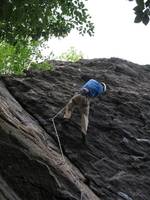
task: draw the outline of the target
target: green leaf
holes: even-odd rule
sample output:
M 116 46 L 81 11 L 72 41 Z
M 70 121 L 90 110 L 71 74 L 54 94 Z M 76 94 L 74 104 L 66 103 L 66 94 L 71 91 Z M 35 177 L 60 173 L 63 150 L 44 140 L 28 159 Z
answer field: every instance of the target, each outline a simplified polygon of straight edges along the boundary
M 142 16 L 141 15 L 137 15 L 135 18 L 134 22 L 136 23 L 140 23 L 142 20 Z
M 149 17 L 147 13 L 145 12 L 144 12 L 142 20 L 142 21 L 146 26 L 149 22 Z
M 143 10 L 144 8 L 144 0 L 136 0 L 137 5 Z
M 142 14 L 143 13 L 143 9 L 140 8 L 142 7 L 137 6 L 133 8 L 135 9 L 132 10 L 134 10 L 136 14 Z

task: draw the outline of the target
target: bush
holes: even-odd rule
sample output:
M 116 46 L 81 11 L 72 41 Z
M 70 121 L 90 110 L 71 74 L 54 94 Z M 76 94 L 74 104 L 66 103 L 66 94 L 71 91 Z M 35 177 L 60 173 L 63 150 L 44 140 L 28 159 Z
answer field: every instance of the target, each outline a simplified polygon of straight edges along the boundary
M 77 51 L 74 47 L 70 47 L 70 49 L 66 52 L 62 53 L 59 57 L 60 60 L 68 61 L 75 62 L 83 58 L 83 56 L 82 52 L 77 52 Z
M 30 64 L 32 65 L 30 67 L 33 69 L 38 69 L 44 71 L 48 70 L 52 70 L 53 68 L 52 64 L 51 64 L 47 61 L 43 61 L 45 62 L 38 63 L 34 62 Z
M 20 42 L 19 42 L 14 45 L 12 45 L 3 41 L 4 42 L 0 42 L 0 74 L 18 74 L 16 75 L 22 74 L 25 69 L 29 69 L 31 64 L 32 64 L 32 67 L 35 68 L 46 70 L 51 70 L 52 68 L 52 66 L 50 66 L 47 61 L 44 61 L 51 58 L 49 57 L 52 56 L 52 53 L 47 57 L 42 56 L 42 51 L 41 47 L 46 48 L 46 46 L 43 46 L 43 42 L 42 40 L 39 42 L 29 42 L 24 44 Z M 40 63 L 38 63 L 42 61 L 44 62 Z
M 38 44 L 33 44 L 23 45 L 23 44 L 19 42 L 16 44 L 14 46 L 5 42 L 0 42 L 0 73 L 3 74 L 12 74 L 10 73 L 21 74 L 25 68 L 26 69 L 27 69 L 32 59 L 33 51 L 34 53 L 37 45 Z

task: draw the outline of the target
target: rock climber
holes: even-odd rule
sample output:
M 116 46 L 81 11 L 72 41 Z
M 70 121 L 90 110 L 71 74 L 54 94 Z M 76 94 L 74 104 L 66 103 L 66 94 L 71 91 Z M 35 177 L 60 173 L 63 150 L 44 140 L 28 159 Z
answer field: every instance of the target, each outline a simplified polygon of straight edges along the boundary
M 81 115 L 81 129 L 83 142 L 86 143 L 86 136 L 88 127 L 89 119 L 89 118 L 90 98 L 96 97 L 106 92 L 106 84 L 103 82 L 98 82 L 97 80 L 91 79 L 90 79 L 82 86 L 78 93 L 73 96 L 70 100 L 65 107 L 64 112 L 64 118 L 65 122 L 69 120 L 75 107 L 78 107 Z

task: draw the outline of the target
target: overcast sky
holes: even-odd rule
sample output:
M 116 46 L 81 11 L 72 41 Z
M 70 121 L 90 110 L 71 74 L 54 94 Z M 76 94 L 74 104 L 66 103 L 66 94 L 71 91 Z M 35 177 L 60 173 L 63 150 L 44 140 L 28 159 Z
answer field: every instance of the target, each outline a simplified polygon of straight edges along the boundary
M 72 46 L 76 48 L 77 50 L 82 52 L 85 58 L 104 58 L 117 57 L 121 58 L 140 64 L 150 64 L 150 55 L 149 51 L 150 45 L 150 23 L 146 26 L 143 24 L 134 24 L 134 17 L 135 17 L 133 9 L 135 5 L 135 2 L 130 2 L 127 0 L 87 0 L 87 7 L 95 25 L 95 33 L 94 37 L 84 36 L 84 37 L 79 35 L 78 32 L 74 31 L 67 37 L 64 39 L 58 40 L 60 39 L 52 39 L 48 41 L 51 51 L 53 51 L 55 55 L 59 55 L 64 52 Z M 47 50 L 47 54 L 50 51 Z

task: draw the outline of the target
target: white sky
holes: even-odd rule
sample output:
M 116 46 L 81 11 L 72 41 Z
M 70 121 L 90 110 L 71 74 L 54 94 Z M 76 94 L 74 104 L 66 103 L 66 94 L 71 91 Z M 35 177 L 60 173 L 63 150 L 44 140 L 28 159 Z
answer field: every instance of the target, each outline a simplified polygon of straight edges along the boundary
M 91 16 L 92 16 L 92 20 L 95 25 L 95 34 L 93 38 L 87 35 L 81 37 L 78 32 L 74 31 L 67 37 L 63 39 L 52 39 L 48 41 L 48 45 L 51 49 L 46 51 L 48 52 L 53 51 L 56 56 L 60 55 L 62 52 L 66 52 L 72 45 L 76 50 L 82 52 L 85 58 L 105 58 L 116 57 L 121 58 L 140 64 L 150 64 L 150 56 L 149 52 L 150 44 L 150 23 L 146 27 L 143 23 L 137 24 L 134 23 L 134 19 L 135 17 L 133 9 L 135 5 L 135 2 L 130 2 L 127 0 L 87 0 L 87 7 Z

